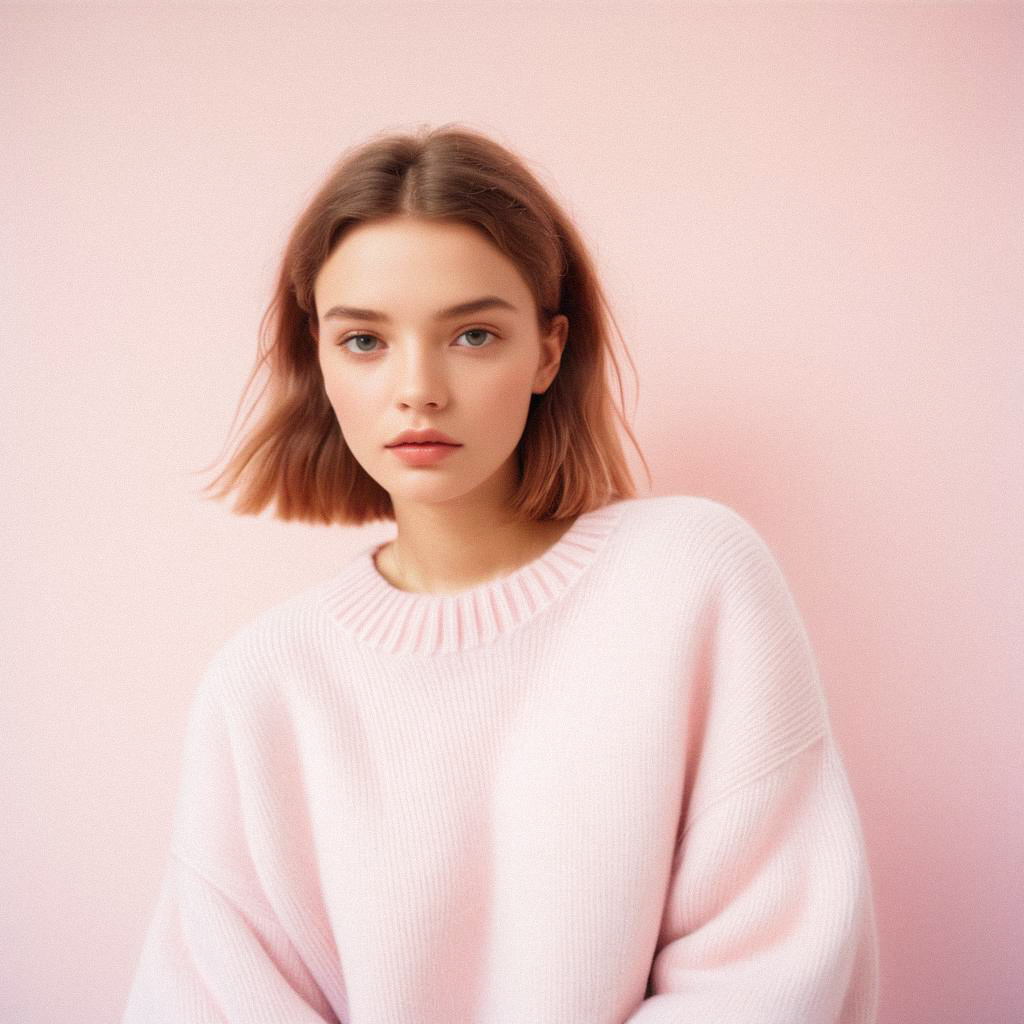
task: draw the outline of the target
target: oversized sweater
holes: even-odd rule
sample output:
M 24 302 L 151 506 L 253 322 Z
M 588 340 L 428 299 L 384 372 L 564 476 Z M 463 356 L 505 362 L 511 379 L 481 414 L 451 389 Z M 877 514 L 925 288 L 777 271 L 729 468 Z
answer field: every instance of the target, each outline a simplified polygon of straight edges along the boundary
M 875 911 L 863 833 L 807 633 L 779 565 L 754 527 L 726 505 L 700 496 L 623 499 L 582 515 L 545 553 L 515 571 L 453 594 L 400 591 L 379 573 L 370 544 L 327 581 L 285 599 L 239 627 L 213 655 L 191 701 L 169 859 L 124 1012 L 123 1024 L 865 1024 L 876 1019 L 879 973 Z

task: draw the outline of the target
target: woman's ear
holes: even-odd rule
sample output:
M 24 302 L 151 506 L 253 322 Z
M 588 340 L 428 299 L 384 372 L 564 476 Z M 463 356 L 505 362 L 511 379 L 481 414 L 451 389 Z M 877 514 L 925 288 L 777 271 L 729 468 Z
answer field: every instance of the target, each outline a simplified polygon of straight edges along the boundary
M 535 378 L 534 393 L 544 393 L 556 376 L 559 368 L 562 354 L 567 340 L 569 323 L 567 317 L 563 314 L 559 314 L 552 318 L 551 325 L 547 333 L 541 339 L 542 353 L 543 357 Z
M 550 333 L 555 335 L 557 347 L 557 352 L 560 360 L 563 349 L 567 340 L 569 324 L 567 316 L 563 314 L 557 314 L 553 319 Z

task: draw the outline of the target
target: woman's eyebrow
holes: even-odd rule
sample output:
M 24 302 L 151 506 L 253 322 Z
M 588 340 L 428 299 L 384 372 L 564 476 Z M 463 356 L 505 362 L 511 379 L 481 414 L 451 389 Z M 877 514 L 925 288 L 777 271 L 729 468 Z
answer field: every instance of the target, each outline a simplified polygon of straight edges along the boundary
M 454 305 L 435 314 L 434 319 L 438 321 L 494 308 L 517 312 L 517 308 L 507 301 L 497 296 L 486 296 Z M 323 316 L 324 321 L 334 318 L 341 319 L 345 318 L 381 322 L 391 322 L 386 314 L 372 310 L 335 304 Z

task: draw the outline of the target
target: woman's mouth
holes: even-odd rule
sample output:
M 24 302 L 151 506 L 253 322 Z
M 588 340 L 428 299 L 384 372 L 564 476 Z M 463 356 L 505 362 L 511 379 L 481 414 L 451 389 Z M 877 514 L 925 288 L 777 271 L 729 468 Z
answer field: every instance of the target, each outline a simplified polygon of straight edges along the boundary
M 402 461 L 411 466 L 425 466 L 432 465 L 451 455 L 463 445 L 458 445 L 436 442 L 407 442 L 395 445 L 388 446 Z

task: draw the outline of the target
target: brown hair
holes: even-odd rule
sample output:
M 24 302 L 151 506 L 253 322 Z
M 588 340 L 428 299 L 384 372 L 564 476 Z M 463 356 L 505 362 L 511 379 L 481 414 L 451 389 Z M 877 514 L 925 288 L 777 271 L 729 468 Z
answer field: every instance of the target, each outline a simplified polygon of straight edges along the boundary
M 277 519 L 358 524 L 395 517 L 390 495 L 358 463 L 347 448 L 325 389 L 317 352 L 314 282 L 323 264 L 351 227 L 401 215 L 474 226 L 517 266 L 533 293 L 542 334 L 558 312 L 569 318 L 568 336 L 556 376 L 545 392 L 533 395 L 519 448 L 520 483 L 512 502 L 512 512 L 534 520 L 568 518 L 636 493 L 614 425 L 613 412 L 646 463 L 621 409 L 612 403 L 606 378 L 607 358 L 614 364 L 622 403 L 622 381 L 610 342 L 610 323 L 622 339 L 579 232 L 522 160 L 488 137 L 455 122 L 410 133 L 380 133 L 341 157 L 298 219 L 286 244 L 273 297 L 260 322 L 258 357 L 242 398 L 263 366 L 268 368 L 269 399 L 262 415 L 205 492 L 220 499 L 237 486 L 236 514 L 256 515 L 274 499 Z

